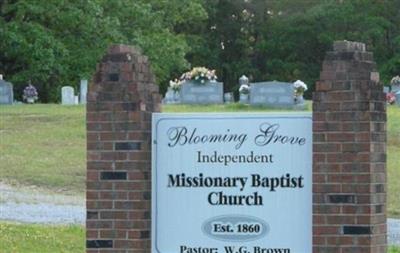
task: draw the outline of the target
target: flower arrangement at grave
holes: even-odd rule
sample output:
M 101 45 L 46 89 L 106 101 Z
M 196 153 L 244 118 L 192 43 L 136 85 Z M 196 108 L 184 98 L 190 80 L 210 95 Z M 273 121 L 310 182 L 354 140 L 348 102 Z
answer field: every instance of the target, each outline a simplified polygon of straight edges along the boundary
M 177 79 L 173 80 L 171 80 L 169 81 L 169 85 L 174 92 L 178 92 L 180 89 L 183 82 Z
M 242 94 L 246 95 L 250 93 L 250 86 L 247 84 L 242 84 L 239 89 L 239 93 Z
M 38 93 L 36 89 L 33 85 L 29 83 L 29 84 L 23 91 L 23 99 L 28 103 L 34 103 L 38 98 Z
M 307 84 L 306 84 L 302 81 L 301 80 L 297 80 L 293 85 L 294 85 L 294 95 L 297 96 L 303 96 L 304 93 L 307 89 Z
M 180 80 L 185 81 L 194 81 L 201 84 L 205 84 L 207 82 L 216 82 L 217 78 L 215 70 L 211 70 L 205 67 L 196 67 L 192 69 L 192 70 L 185 73 L 181 76 Z
M 400 86 L 400 76 L 396 75 L 398 76 L 396 76 L 392 78 L 390 83 L 391 85 Z
M 297 96 L 303 96 L 304 92 L 308 89 L 307 85 L 302 81 L 300 80 L 296 80 L 298 81 L 294 82 L 294 95 Z
M 395 103 L 396 101 L 396 97 L 394 93 L 390 93 L 390 92 L 386 94 L 386 99 L 387 103 L 391 105 Z
M 194 81 L 199 84 L 205 84 L 208 82 L 216 82 L 217 78 L 215 70 L 211 70 L 207 68 L 203 67 L 195 67 L 190 71 L 183 73 L 179 79 L 170 80 L 169 82 L 169 86 L 173 91 L 178 92 L 185 81 Z
M 400 87 L 400 76 L 398 75 L 391 79 L 390 83 L 392 87 L 392 92 L 387 93 L 386 95 L 386 99 L 387 103 L 391 105 L 396 103 L 396 94 L 395 94 L 397 90 L 400 90 L 397 88 L 394 89 L 395 86 Z
M 301 80 L 297 80 L 293 85 L 294 85 L 294 100 L 296 104 L 303 104 L 304 100 L 303 96 L 304 92 L 308 89 L 307 85 L 302 81 Z

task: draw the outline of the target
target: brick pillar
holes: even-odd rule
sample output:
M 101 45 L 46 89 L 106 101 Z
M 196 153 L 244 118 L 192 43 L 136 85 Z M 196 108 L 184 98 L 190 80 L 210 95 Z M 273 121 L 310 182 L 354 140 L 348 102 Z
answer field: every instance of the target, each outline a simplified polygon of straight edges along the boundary
M 382 88 L 379 82 L 379 73 L 375 72 L 376 65 L 373 60 L 373 54 L 365 51 L 365 44 L 356 42 L 340 41 L 334 43 L 334 51 L 327 53 L 324 61 L 320 79 L 317 83 L 313 101 L 313 136 L 314 140 L 313 151 L 313 253 L 386 253 L 386 114 L 385 99 Z
M 151 113 L 159 110 L 160 98 L 157 87 L 154 83 L 154 77 L 150 69 L 147 57 L 143 56 L 134 48 L 122 45 L 111 46 L 98 65 L 96 73 L 93 78 L 93 83 L 89 88 L 87 106 L 87 221 L 86 245 L 88 253 L 113 252 L 150 252 L 151 176 Z

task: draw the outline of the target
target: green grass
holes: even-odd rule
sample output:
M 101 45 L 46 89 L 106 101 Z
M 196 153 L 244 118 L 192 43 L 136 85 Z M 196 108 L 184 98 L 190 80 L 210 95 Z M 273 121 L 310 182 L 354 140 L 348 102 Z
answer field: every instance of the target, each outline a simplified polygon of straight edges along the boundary
M 39 104 L 32 105 L 0 106 L 0 170 L 1 180 L 11 183 L 34 185 L 60 191 L 66 190 L 67 192 L 84 193 L 86 150 L 85 111 L 83 106 L 63 106 L 51 104 Z
M 84 228 L 80 226 L 54 226 L 30 225 L 7 223 L 0 223 L 0 252 L 5 253 L 76 253 L 85 251 L 85 235 Z
M 388 123 L 387 128 L 388 134 L 387 157 L 387 169 L 388 173 L 387 177 L 388 183 L 388 212 L 389 216 L 396 217 L 400 217 L 400 107 L 388 106 Z
M 387 253 L 400 253 L 400 247 L 389 247 L 389 252 Z
M 85 138 L 85 111 L 83 106 L 63 106 L 51 104 L 31 105 L 0 106 L 0 180 L 10 183 L 33 185 L 58 191 L 63 190 L 69 193 L 79 193 L 83 195 L 85 186 L 85 161 L 86 157 Z M 394 217 L 400 217 L 400 113 L 400 108 L 395 106 L 388 106 L 388 215 Z M 251 107 L 239 104 L 231 104 L 229 105 L 193 106 L 183 105 L 170 105 L 162 107 L 164 112 L 211 112 L 286 111 L 278 109 L 269 109 L 261 107 Z M 310 110 L 310 102 L 307 109 Z

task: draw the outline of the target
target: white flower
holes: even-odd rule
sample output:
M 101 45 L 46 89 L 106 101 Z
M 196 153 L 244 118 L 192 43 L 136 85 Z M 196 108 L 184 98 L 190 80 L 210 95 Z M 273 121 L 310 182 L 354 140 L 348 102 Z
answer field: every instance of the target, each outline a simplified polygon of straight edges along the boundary
M 304 92 L 305 91 L 307 90 L 307 86 L 303 81 L 299 80 L 298 79 L 295 83 L 294 81 L 294 95 L 297 96 L 302 96 Z
M 250 86 L 246 84 L 242 84 L 239 89 L 239 93 L 248 94 L 250 91 Z
M 182 82 L 177 80 L 176 78 L 174 81 L 170 80 L 169 85 L 174 91 L 176 91 L 180 90 L 182 83 Z
M 181 76 L 180 80 L 182 81 L 195 80 L 200 82 L 201 83 L 205 83 L 208 81 L 215 81 L 217 78 L 215 74 L 215 70 L 210 70 L 205 67 L 194 67 L 192 70 L 185 73 Z
M 400 76 L 396 76 L 392 78 L 390 83 L 393 85 L 400 85 Z
M 298 81 L 294 82 L 294 88 L 297 89 L 303 89 L 301 90 L 305 91 L 307 90 L 307 86 L 303 81 L 299 80 L 296 80 Z

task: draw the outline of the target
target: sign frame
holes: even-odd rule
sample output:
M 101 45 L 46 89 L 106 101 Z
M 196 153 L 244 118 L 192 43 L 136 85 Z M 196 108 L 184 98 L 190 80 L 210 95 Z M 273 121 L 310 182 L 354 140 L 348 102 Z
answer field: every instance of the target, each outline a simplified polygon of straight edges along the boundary
M 158 239 L 157 235 L 158 221 L 158 215 L 157 204 L 158 200 L 157 189 L 157 159 L 159 142 L 158 144 L 158 131 L 159 123 L 164 120 L 202 120 L 223 119 L 227 118 L 236 120 L 253 119 L 255 118 L 260 119 L 264 118 L 267 119 L 302 119 L 309 120 L 310 131 L 307 135 L 310 148 L 309 154 L 310 156 L 309 172 L 310 180 L 308 188 L 309 190 L 308 194 L 310 198 L 309 203 L 310 204 L 309 208 L 310 212 L 307 216 L 309 228 L 308 227 L 309 235 L 307 249 L 312 250 L 312 142 L 313 144 L 312 135 L 312 113 L 305 112 L 303 113 L 293 113 L 270 112 L 266 113 L 153 113 L 152 120 L 152 219 L 151 230 L 152 243 L 151 247 L 152 253 L 173 253 L 171 252 L 164 252 L 158 248 Z M 253 253 L 253 251 L 244 251 L 239 253 Z M 307 252 L 299 252 L 295 251 L 290 253 L 309 253 Z M 244 215 L 244 216 L 251 217 L 251 216 Z M 220 253 L 226 253 L 224 252 L 217 252 Z

